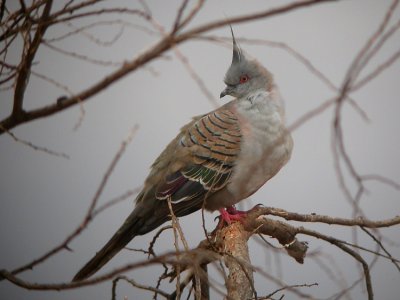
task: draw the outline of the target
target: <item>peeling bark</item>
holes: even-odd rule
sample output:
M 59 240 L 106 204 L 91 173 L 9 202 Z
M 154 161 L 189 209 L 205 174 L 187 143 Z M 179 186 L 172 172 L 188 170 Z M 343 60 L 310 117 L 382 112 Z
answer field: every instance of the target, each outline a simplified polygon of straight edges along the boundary
M 217 239 L 221 242 L 222 248 L 225 254 L 224 256 L 225 264 L 229 271 L 229 274 L 226 281 L 226 286 L 228 293 L 226 299 L 238 300 L 247 299 L 254 297 L 254 288 L 253 269 L 252 271 L 247 242 L 251 235 L 248 231 L 244 230 L 243 225 L 239 222 L 235 222 L 224 228 L 217 233 Z

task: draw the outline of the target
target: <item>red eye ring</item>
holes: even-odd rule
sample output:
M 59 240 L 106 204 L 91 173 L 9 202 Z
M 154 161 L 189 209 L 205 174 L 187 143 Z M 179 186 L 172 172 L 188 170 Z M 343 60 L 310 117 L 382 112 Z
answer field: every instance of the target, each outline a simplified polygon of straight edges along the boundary
M 241 84 L 242 84 L 248 81 L 249 80 L 249 76 L 247 75 L 241 75 L 240 78 L 240 80 L 239 80 Z

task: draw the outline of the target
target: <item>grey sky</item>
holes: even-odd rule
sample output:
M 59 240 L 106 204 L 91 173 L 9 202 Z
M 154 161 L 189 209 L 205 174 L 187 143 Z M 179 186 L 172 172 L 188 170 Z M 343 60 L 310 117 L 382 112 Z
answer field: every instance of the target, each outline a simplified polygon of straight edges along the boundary
M 141 186 L 152 162 L 179 130 L 193 116 L 204 113 L 214 108 L 204 95 L 173 52 L 169 51 L 166 56 L 152 62 L 149 69 L 142 69 L 122 79 L 83 105 L 85 113 L 78 129 L 73 128 L 80 122 L 81 112 L 78 106 L 48 118 L 25 124 L 13 130 L 16 136 L 52 150 L 69 154 L 69 160 L 39 152 L 14 141 L 7 135 L 0 136 L 0 195 L 2 206 L 0 212 L 1 268 L 12 269 L 33 260 L 59 243 L 80 223 L 111 160 L 134 125 L 139 124 L 140 128 L 111 177 L 100 200 L 100 204 L 131 189 Z M 306 57 L 337 86 L 341 84 L 352 60 L 381 21 L 391 1 L 358 0 L 334 2 L 300 10 L 264 20 L 233 26 L 241 47 L 252 56 L 256 58 L 274 74 L 286 104 L 287 124 L 291 124 L 305 113 L 336 94 L 284 49 L 240 42 L 240 38 L 261 39 L 285 43 Z M 352 210 L 339 186 L 334 167 L 331 142 L 333 112 L 331 108 L 312 119 L 293 132 L 295 144 L 292 159 L 283 170 L 248 201 L 242 202 L 245 209 L 259 203 L 301 213 L 313 213 L 351 218 Z M 399 63 L 397 62 L 382 74 L 352 96 L 371 119 L 368 123 L 347 103 L 342 114 L 346 147 L 357 170 L 363 174 L 380 174 L 399 182 L 400 175 L 399 94 Z M 74 251 L 61 253 L 21 277 L 30 281 L 56 283 L 70 280 L 76 272 L 108 239 L 120 225 L 132 207 L 133 197 L 98 216 L 70 246 Z M 284 253 L 272 255 L 270 249 L 251 241 L 252 262 L 289 284 L 319 283 L 318 287 L 302 288 L 302 292 L 321 298 L 326 298 L 342 288 L 313 260 L 307 257 L 304 265 L 300 265 Z M 115 67 L 98 65 L 61 55 L 44 46 L 39 52 L 34 70 L 68 86 L 71 91 L 78 92 L 110 73 Z M 217 101 L 223 104 L 230 99 L 217 99 L 224 86 L 222 79 L 231 61 L 230 45 L 223 46 L 205 41 L 191 41 L 178 47 Z M 80 35 L 55 44 L 61 48 L 107 62 L 120 62 L 130 59 L 151 45 L 157 38 L 136 29 L 126 27 L 122 36 L 112 47 L 101 47 Z M 2 281 L 0 287 L 0 299 L 111 299 L 111 283 L 106 283 L 88 288 L 58 292 L 37 292 L 27 291 Z M 370 182 L 360 203 L 365 215 L 373 220 L 393 217 L 400 212 L 399 192 L 385 184 Z M 309 253 L 323 253 L 319 258 L 337 274 L 343 273 L 342 284 L 347 287 L 359 278 L 359 264 L 333 246 L 302 235 L 299 239 L 309 241 Z M 209 1 L 191 26 L 208 21 L 273 7 L 290 1 Z M 400 274 L 390 262 L 381 258 L 371 271 L 376 299 L 398 299 Z M 66 92 L 32 75 L 26 95 L 25 109 L 29 109 L 51 103 Z M 169 28 L 175 16 L 179 1 L 146 1 L 158 22 Z M 193 248 L 203 237 L 200 212 L 180 219 L 189 243 Z M 400 36 L 397 32 L 361 74 L 365 75 L 399 49 Z M 352 240 L 352 230 L 316 224 L 303 224 L 308 227 L 344 240 Z M 400 259 L 400 232 L 398 227 L 382 230 L 393 256 Z M 148 268 L 129 273 L 138 283 L 155 284 L 161 268 Z M 101 272 L 145 258 L 142 254 L 122 251 Z M 148 299 L 152 296 L 122 283 L 118 289 L 118 299 Z M 10 91 L 1 91 L 0 96 L 0 118 L 7 117 L 13 104 Z M 103 40 L 110 40 L 119 31 L 118 26 L 103 26 L 89 32 Z M 256 287 L 260 295 L 273 291 L 275 286 L 256 273 Z M 158 254 L 173 249 L 172 233 L 167 233 L 158 243 Z M 129 247 L 146 248 L 153 235 L 134 238 Z M 352 290 L 348 299 L 366 299 L 363 283 Z M 359 231 L 359 244 L 375 250 L 375 244 Z M 61 27 L 47 33 L 54 38 L 67 31 L 67 27 Z M 229 37 L 229 28 L 223 28 L 210 34 Z M 215 214 L 207 214 L 207 228 L 213 229 Z M 123 18 L 135 24 L 146 24 L 135 17 Z M 345 177 L 354 193 L 356 186 L 346 172 Z M 397 22 L 400 16 L 398 8 L 390 24 Z M 373 255 L 363 254 L 369 263 Z M 296 299 L 294 295 L 287 294 L 287 299 Z M 18 59 L 16 47 L 13 55 Z

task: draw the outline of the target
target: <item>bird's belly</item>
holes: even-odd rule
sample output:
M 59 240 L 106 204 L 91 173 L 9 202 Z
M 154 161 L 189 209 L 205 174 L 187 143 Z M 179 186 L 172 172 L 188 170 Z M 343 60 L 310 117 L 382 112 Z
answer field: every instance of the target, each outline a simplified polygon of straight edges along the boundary
M 289 160 L 292 148 L 292 140 L 289 134 L 284 130 L 280 130 L 274 134 L 263 132 L 259 133 L 259 136 L 252 136 L 248 141 L 244 141 L 241 152 L 240 157 L 236 163 L 235 171 L 227 188 L 235 197 L 231 201 L 230 205 L 235 204 L 243 199 L 248 197 L 254 193 L 280 170 Z

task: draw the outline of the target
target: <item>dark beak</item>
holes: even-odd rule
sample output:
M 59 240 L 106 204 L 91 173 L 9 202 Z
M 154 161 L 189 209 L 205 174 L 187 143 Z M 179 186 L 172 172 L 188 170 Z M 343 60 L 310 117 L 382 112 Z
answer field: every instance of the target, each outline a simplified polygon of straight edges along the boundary
M 225 96 L 230 94 L 232 89 L 232 88 L 228 86 L 229 87 L 227 87 L 221 92 L 220 97 L 221 98 Z

